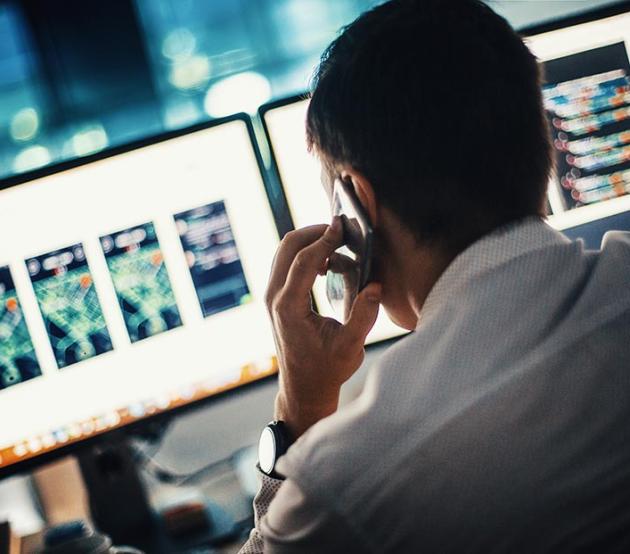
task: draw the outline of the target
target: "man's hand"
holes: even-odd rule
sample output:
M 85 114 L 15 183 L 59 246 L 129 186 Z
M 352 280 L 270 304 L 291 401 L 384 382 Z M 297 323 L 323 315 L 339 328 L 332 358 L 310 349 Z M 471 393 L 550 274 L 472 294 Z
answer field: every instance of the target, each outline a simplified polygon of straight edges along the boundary
M 285 421 L 296 439 L 314 423 L 336 411 L 341 385 L 359 368 L 364 358 L 364 342 L 378 315 L 381 289 L 379 284 L 371 283 L 358 295 L 345 324 L 320 316 L 313 311 L 310 293 L 317 275 L 325 275 L 328 258 L 342 245 L 343 233 L 340 219 L 336 218 L 331 226 L 316 225 L 288 233 L 282 241 L 275 258 L 267 291 L 266 302 L 272 320 L 280 370 L 280 390 L 276 399 L 276 419 Z

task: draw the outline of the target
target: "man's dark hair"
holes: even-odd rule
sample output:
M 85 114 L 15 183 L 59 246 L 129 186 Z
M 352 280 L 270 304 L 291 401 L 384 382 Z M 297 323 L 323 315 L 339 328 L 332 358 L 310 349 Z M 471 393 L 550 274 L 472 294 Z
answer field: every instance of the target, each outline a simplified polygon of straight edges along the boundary
M 307 135 L 310 146 L 318 152 L 326 165 L 348 164 L 371 180 L 378 201 L 393 211 L 421 243 L 435 243 L 455 253 L 497 227 L 533 214 L 544 215 L 545 193 L 552 164 L 549 133 L 542 102 L 539 63 L 509 24 L 479 0 L 391 0 L 361 15 L 326 49 L 314 79 L 312 96 L 307 117 Z

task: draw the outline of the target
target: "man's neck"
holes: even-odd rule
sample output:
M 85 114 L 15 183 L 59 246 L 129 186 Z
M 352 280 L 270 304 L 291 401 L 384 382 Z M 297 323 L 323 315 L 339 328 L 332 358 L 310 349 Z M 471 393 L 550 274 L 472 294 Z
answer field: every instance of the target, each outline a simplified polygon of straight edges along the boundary
M 453 260 L 457 254 L 446 254 L 443 250 L 433 246 L 420 245 L 412 234 L 395 221 L 391 221 L 385 216 L 381 233 L 382 245 L 380 259 L 379 276 L 383 282 L 385 294 L 384 304 L 395 307 L 395 313 L 390 313 L 399 325 L 411 330 L 416 328 L 425 301 L 434 285 Z

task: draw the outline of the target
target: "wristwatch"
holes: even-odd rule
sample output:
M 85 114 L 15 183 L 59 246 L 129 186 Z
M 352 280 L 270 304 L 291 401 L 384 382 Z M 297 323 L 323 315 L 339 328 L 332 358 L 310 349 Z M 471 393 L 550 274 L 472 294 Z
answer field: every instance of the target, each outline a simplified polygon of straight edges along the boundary
M 258 454 L 258 466 L 263 473 L 273 478 L 283 480 L 285 477 L 279 474 L 275 471 L 277 460 L 286 453 L 293 441 L 290 433 L 286 425 L 283 421 L 271 421 L 263 430 L 259 439 Z

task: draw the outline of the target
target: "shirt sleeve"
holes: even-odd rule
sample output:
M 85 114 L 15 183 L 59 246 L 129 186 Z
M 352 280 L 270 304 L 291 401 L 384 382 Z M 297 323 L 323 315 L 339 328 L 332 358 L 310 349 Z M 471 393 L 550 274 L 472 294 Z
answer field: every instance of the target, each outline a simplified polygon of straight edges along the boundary
M 313 499 L 308 497 L 293 480 L 280 481 L 261 474 L 262 481 L 260 489 L 254 500 L 255 525 L 246 544 L 242 548 L 238 554 L 280 553 L 284 554 L 297 553 L 326 553 L 368 552 L 342 517 L 326 509 Z

